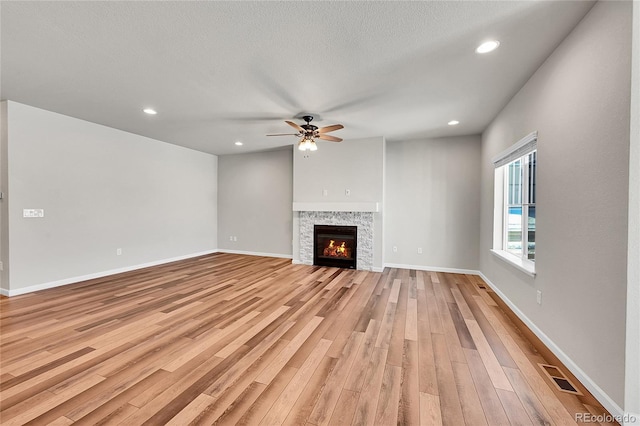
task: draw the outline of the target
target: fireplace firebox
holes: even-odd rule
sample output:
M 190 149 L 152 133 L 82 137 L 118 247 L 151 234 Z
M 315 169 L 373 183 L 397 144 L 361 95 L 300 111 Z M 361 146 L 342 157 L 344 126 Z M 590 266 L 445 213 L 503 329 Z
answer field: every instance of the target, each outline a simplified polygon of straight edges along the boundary
M 314 225 L 314 265 L 356 269 L 357 249 L 357 226 L 342 226 Z

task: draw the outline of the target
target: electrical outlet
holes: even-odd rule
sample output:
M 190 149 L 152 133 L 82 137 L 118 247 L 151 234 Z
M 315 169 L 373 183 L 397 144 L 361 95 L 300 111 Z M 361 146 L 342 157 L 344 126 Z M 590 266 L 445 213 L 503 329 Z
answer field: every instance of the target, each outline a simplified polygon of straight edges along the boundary
M 323 189 L 323 196 L 328 196 L 328 191 L 327 189 Z
M 122 250 L 121 248 L 117 248 L 116 253 L 116 255 L 120 256 L 121 254 L 122 256 Z
M 541 305 L 542 290 L 541 292 L 541 290 L 537 290 L 536 296 L 536 300 L 539 305 Z
M 421 247 L 419 247 L 418 249 L 417 247 L 417 252 L 418 254 L 422 254 L 423 252 Z
M 345 189 L 345 194 L 346 196 L 350 196 L 351 192 L 350 189 Z
M 396 253 L 397 253 L 398 249 L 397 246 L 393 246 L 392 249 L 393 252 Z
M 234 242 L 238 241 L 237 240 L 237 236 L 234 236 L 233 239 Z
M 233 241 L 233 236 L 229 236 L 229 241 Z

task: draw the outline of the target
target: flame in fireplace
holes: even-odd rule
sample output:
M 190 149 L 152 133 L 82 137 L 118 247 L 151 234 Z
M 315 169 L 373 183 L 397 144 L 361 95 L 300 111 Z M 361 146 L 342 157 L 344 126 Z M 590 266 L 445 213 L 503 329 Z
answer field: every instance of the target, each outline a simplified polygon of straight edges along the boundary
M 324 256 L 337 257 L 351 257 L 350 252 L 352 251 L 346 247 L 346 242 L 343 241 L 338 247 L 335 243 L 335 240 L 330 240 L 329 245 L 324 249 L 323 254 Z

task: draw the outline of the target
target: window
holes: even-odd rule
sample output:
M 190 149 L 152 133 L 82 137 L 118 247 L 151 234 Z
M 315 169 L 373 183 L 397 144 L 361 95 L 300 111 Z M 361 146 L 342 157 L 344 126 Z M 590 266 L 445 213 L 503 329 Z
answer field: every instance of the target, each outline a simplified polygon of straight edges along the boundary
M 535 275 L 536 231 L 536 198 L 537 156 L 537 134 L 534 132 L 521 140 L 512 147 L 494 158 L 495 171 L 494 222 L 494 236 L 493 253 L 531 275 Z
M 504 215 L 508 219 L 504 222 L 503 235 L 504 240 L 503 246 L 506 251 L 514 255 L 535 262 L 535 181 L 537 150 L 526 155 L 502 167 L 506 176 L 504 180 L 506 185 L 505 192 L 506 196 L 504 202 L 506 210 Z

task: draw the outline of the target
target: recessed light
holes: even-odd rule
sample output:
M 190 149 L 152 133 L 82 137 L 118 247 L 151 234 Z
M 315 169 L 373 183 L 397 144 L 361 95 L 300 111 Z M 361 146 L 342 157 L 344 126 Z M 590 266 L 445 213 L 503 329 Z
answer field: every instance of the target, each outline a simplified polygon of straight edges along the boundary
M 238 146 L 242 146 L 243 144 L 242 142 L 238 141 L 234 143 L 236 144 L 234 145 Z
M 479 54 L 488 53 L 496 49 L 500 44 L 499 42 L 495 40 L 490 40 L 492 41 L 486 41 L 476 48 L 476 53 L 481 53 Z
M 150 115 L 155 115 L 158 113 L 153 109 L 149 108 L 145 108 L 144 110 L 143 108 L 143 112 Z
M 454 126 L 459 124 L 459 121 L 457 120 L 452 120 L 447 123 L 450 126 Z

